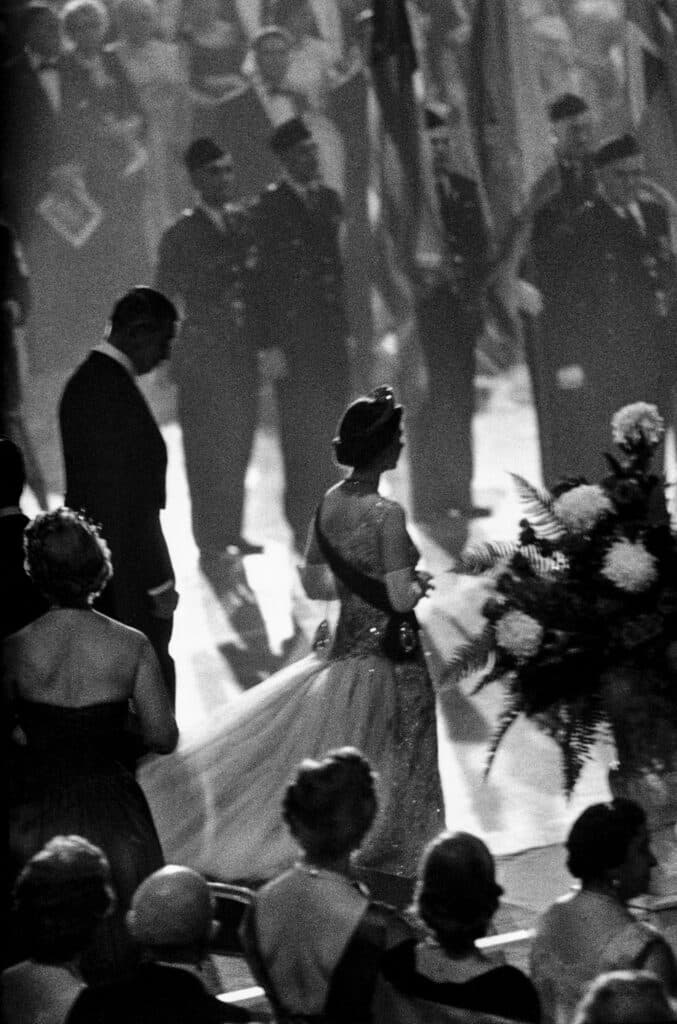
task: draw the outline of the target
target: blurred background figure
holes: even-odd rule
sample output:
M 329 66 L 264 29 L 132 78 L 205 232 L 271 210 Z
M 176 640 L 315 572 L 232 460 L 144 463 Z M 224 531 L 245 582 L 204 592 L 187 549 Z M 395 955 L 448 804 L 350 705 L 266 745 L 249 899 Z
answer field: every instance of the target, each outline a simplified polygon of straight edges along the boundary
M 183 158 L 198 201 L 163 234 L 159 250 L 156 278 L 158 288 L 178 303 L 185 315 L 180 338 L 173 356 L 173 370 L 178 389 L 178 409 L 191 502 L 192 525 L 202 568 L 218 587 L 235 557 L 260 553 L 264 549 L 242 537 L 246 478 L 258 415 L 258 380 L 259 314 L 263 302 L 256 290 L 259 251 L 251 213 L 233 202 L 238 185 L 232 156 L 210 138 L 198 138 L 187 149 Z
M 47 489 L 28 425 L 24 404 L 27 375 L 23 329 L 31 307 L 31 292 L 29 271 L 16 235 L 9 224 L 0 219 L 0 436 L 12 437 L 22 450 L 30 487 L 41 508 L 46 509 L 48 505 Z
M 330 116 L 331 92 L 342 80 L 346 70 L 338 66 L 332 46 L 320 37 L 312 10 L 306 0 L 281 0 L 276 9 L 276 16 L 291 37 L 288 65 L 284 83 L 293 96 L 296 115 L 304 118 L 317 144 L 321 177 L 325 184 L 344 198 L 346 162 L 345 142 L 336 124 Z M 350 67 L 350 74 L 357 68 Z
M 101 221 L 89 238 L 71 253 L 69 288 L 71 302 L 78 314 L 74 328 L 79 348 L 74 363 L 84 355 L 117 297 L 138 282 L 149 279 L 149 256 L 143 224 L 148 166 L 147 138 L 148 126 L 139 95 L 114 48 L 106 43 L 111 19 L 104 5 L 97 0 L 70 0 L 61 11 L 63 31 L 70 44 L 70 49 L 62 64 L 62 130 L 69 154 L 80 169 L 89 194 L 100 210 Z
M 115 907 L 115 899 L 108 862 L 102 850 L 78 835 L 56 835 L 28 861 L 18 878 L 13 891 L 12 937 L 27 958 L 2 971 L 0 1002 L 4 1024 L 24 1024 L 28 1021 L 40 1021 L 46 1024 L 65 1024 L 86 987 L 82 969 L 82 958 L 95 937 L 98 928 Z
M 426 395 L 410 422 L 412 500 L 415 518 L 435 526 L 448 517 L 470 519 L 488 515 L 490 510 L 474 504 L 472 494 L 473 466 L 473 417 L 475 409 L 475 376 L 477 347 L 484 323 L 484 289 L 489 267 L 489 235 L 484 219 L 477 188 L 474 181 L 450 171 L 450 144 L 445 119 L 429 108 L 426 119 L 427 135 L 432 151 L 435 188 L 439 216 L 444 232 L 445 250 L 440 267 L 423 272 L 417 305 L 419 337 L 426 365 Z
M 158 12 L 154 0 L 120 0 L 114 12 L 120 37 L 115 50 L 130 80 L 137 90 L 147 125 L 146 147 L 148 154 L 145 201 L 146 219 L 146 234 L 149 256 L 153 259 L 162 232 L 188 202 L 189 192 L 179 155 L 190 139 L 190 106 L 186 74 L 177 45 L 160 37 Z
M 667 1024 L 677 1020 L 677 1013 L 671 1006 L 663 985 L 653 974 L 647 971 L 613 971 L 601 975 L 592 982 L 573 1018 L 573 1024 Z

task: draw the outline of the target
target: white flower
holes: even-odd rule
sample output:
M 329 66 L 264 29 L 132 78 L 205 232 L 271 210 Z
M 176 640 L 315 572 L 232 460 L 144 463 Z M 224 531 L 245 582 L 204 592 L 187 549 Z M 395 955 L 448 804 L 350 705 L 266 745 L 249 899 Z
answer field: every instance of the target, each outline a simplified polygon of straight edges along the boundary
M 570 533 L 584 533 L 593 528 L 602 517 L 614 509 L 611 501 L 603 489 L 598 485 L 590 485 L 584 484 L 563 493 L 555 502 L 553 508 L 557 517 L 565 526 Z
M 642 402 L 637 402 L 624 406 L 614 414 L 611 421 L 613 441 L 620 446 L 635 444 L 643 440 L 647 444 L 655 446 L 659 443 L 665 432 L 664 422 L 655 405 Z
M 656 559 L 649 553 L 641 542 L 632 542 L 626 539 L 622 539 L 613 543 L 606 554 L 601 572 L 605 577 L 621 589 L 633 593 L 641 592 L 649 587 L 657 577 Z
M 496 644 L 515 657 L 518 662 L 525 662 L 536 654 L 540 646 L 543 635 L 543 628 L 538 621 L 526 613 L 514 609 L 509 611 L 496 622 L 495 631 Z

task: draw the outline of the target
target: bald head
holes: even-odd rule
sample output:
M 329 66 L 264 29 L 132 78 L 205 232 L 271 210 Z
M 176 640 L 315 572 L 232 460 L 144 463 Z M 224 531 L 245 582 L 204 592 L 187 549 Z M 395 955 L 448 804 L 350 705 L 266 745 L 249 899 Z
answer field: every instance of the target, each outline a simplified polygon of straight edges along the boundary
M 127 915 L 127 924 L 132 937 L 141 945 L 148 948 L 176 949 L 203 948 L 211 937 L 213 908 L 211 895 L 207 884 L 201 875 L 187 867 L 168 865 L 152 874 L 142 882 L 135 892 L 130 910 Z

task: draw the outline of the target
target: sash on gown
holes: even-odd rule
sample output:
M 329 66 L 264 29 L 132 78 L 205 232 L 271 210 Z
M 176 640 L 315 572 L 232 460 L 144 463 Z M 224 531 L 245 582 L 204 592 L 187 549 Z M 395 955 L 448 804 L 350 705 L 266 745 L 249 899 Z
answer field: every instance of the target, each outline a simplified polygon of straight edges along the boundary
M 370 605 L 388 614 L 388 622 L 381 641 L 382 648 L 387 657 L 396 662 L 417 658 L 420 648 L 419 634 L 420 626 L 413 611 L 403 612 L 396 611 L 391 604 L 386 586 L 381 580 L 366 574 L 343 558 L 341 554 L 331 544 L 320 528 L 320 507 L 317 508 L 314 521 L 314 529 L 320 551 L 334 574 L 347 588 Z

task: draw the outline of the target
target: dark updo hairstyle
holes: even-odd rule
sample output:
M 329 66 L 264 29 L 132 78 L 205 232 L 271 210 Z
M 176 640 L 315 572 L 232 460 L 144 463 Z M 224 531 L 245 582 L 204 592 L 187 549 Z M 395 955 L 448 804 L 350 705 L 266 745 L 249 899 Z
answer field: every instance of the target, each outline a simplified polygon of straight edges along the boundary
M 646 814 L 635 801 L 623 798 L 617 798 L 608 803 L 596 803 L 585 809 L 574 822 L 566 841 L 567 856 L 567 867 L 572 876 L 584 882 L 600 880 L 608 871 L 621 865 L 626 858 L 630 844 L 642 827 L 646 826 Z
M 357 849 L 373 823 L 377 811 L 376 778 L 367 760 L 356 748 L 345 747 L 329 752 L 320 762 L 306 758 L 298 767 L 295 776 L 287 787 L 283 801 L 283 816 L 294 836 L 309 856 L 321 860 L 342 857 Z
M 110 913 L 115 903 L 108 860 L 100 849 L 78 835 L 56 836 L 30 859 L 19 875 L 13 890 L 14 912 L 18 929 L 30 957 L 40 963 L 57 964 L 71 960 L 89 944 L 100 921 Z
M 38 514 L 24 532 L 25 567 L 36 586 L 49 600 L 63 607 L 85 608 L 89 606 L 103 590 L 113 573 L 109 549 L 100 535 L 98 527 L 83 514 L 64 507 L 51 512 Z
M 358 468 L 368 465 L 391 444 L 398 434 L 404 407 L 395 403 L 392 388 L 385 385 L 374 390 L 369 396 L 358 399 L 348 407 L 340 422 L 337 435 L 333 440 L 336 461 L 343 466 Z
M 495 882 L 493 857 L 486 845 L 478 838 L 466 832 L 442 833 L 427 846 L 420 861 L 414 904 L 414 909 L 418 917 L 433 934 L 444 950 L 455 955 L 466 952 L 477 939 L 483 937 L 499 905 L 499 899 L 504 889 Z

